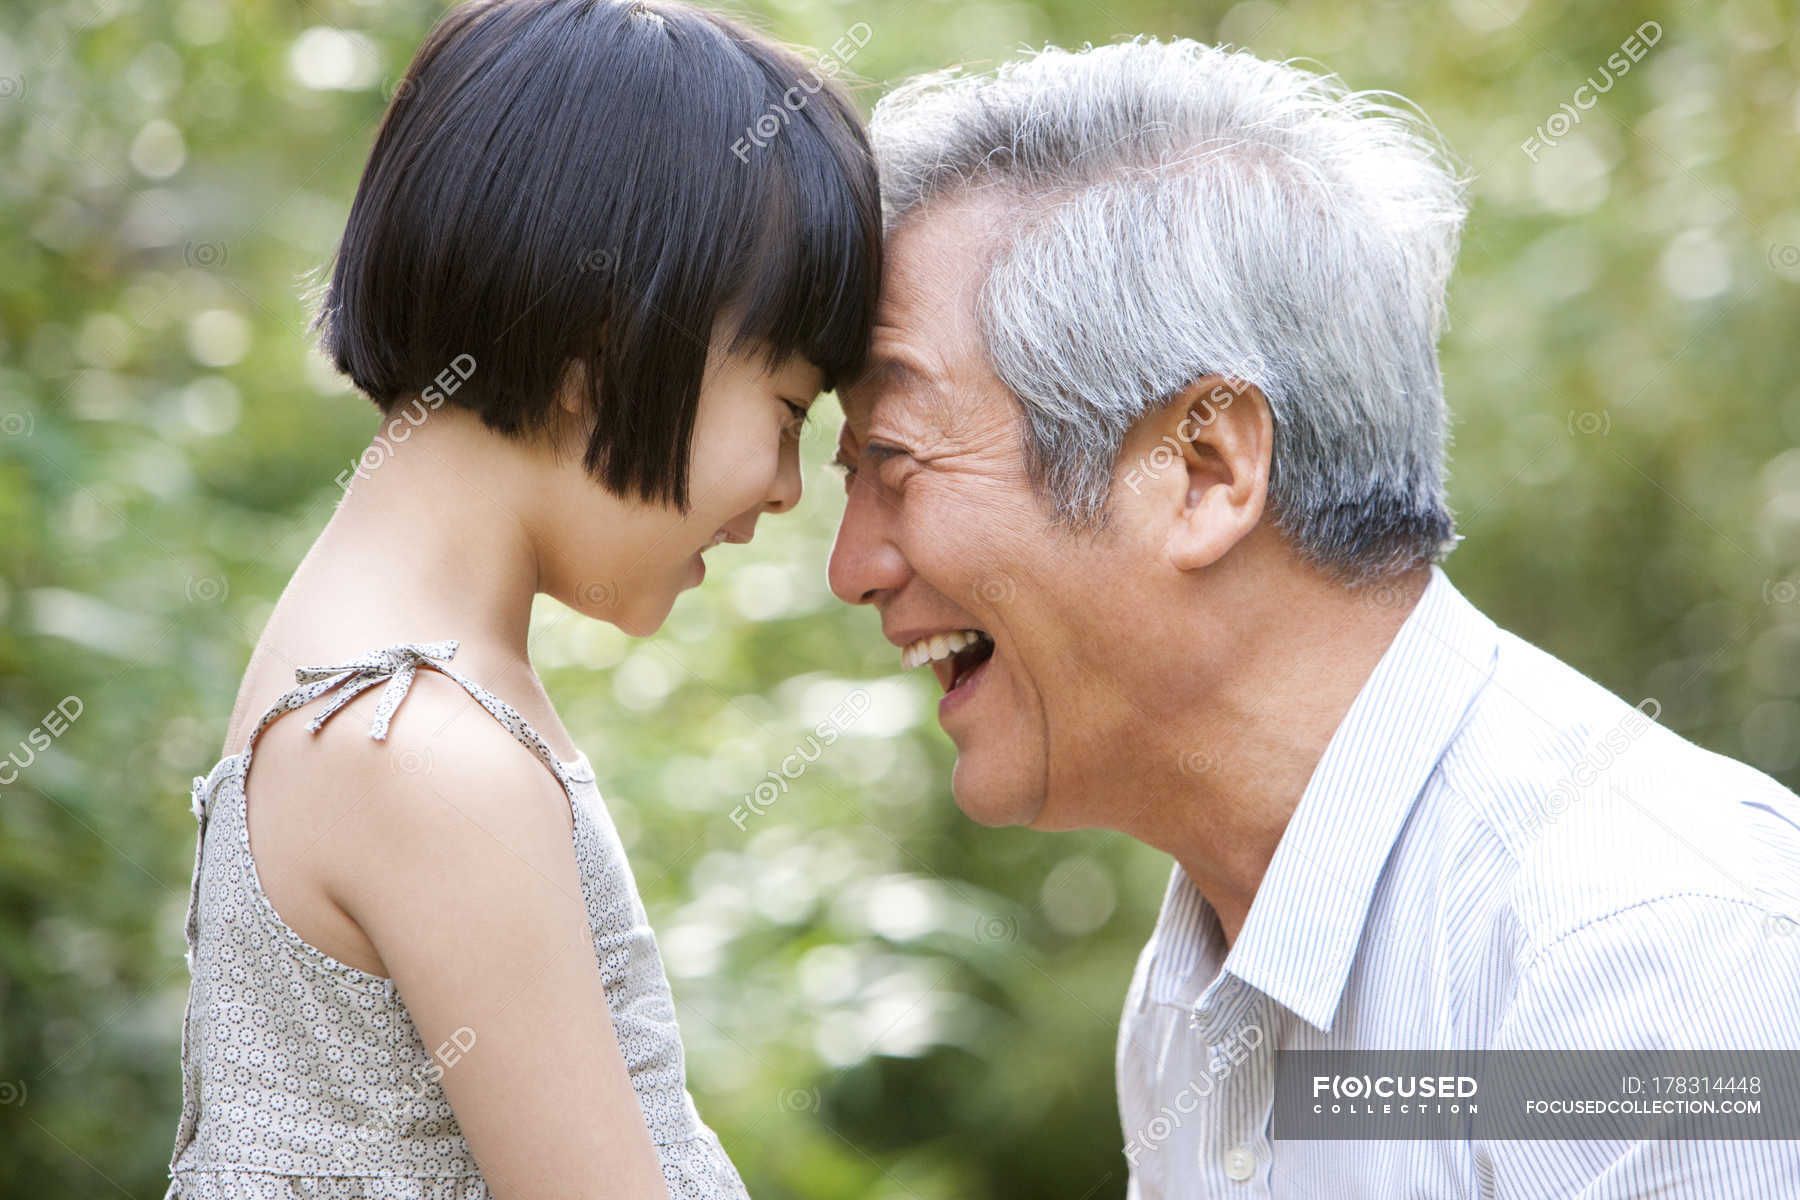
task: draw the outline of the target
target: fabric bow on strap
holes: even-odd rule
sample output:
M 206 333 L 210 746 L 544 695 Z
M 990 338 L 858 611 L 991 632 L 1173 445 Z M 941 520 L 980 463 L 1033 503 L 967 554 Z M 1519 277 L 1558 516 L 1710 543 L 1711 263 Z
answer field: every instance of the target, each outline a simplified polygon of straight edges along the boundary
M 329 680 L 308 699 L 337 690 L 332 702 L 310 720 L 307 728 L 316 733 L 329 717 L 363 692 L 386 680 L 387 686 L 380 699 L 370 730 L 371 739 L 385 740 L 390 719 L 407 692 L 423 659 L 447 663 L 454 656 L 459 644 L 455 639 L 435 642 L 404 644 L 363 655 L 343 665 L 300 668 L 295 671 L 296 682 L 303 684 L 317 684 Z

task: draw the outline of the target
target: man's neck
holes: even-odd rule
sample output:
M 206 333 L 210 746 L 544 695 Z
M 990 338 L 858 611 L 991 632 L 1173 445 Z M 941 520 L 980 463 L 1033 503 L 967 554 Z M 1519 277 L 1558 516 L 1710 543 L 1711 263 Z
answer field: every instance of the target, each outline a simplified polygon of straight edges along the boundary
M 1402 577 L 1353 592 L 1339 587 L 1303 588 L 1271 607 L 1267 636 L 1250 638 L 1227 683 L 1198 708 L 1199 718 L 1180 735 L 1187 746 L 1205 748 L 1174 761 L 1202 764 L 1158 792 L 1168 798 L 1149 807 L 1128 833 L 1171 854 L 1219 918 L 1228 947 L 1235 943 L 1280 841 L 1332 737 L 1430 581 L 1428 567 Z

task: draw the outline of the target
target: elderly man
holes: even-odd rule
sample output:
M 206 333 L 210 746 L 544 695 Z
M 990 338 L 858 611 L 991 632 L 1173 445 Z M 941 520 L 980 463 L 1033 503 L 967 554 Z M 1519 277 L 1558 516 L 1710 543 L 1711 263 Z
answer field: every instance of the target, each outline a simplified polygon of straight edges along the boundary
M 1695 747 L 1656 724 L 1654 700 L 1630 705 L 1482 616 L 1437 565 L 1456 540 L 1444 493 L 1445 409 L 1435 347 L 1464 211 L 1464 186 L 1417 115 L 1291 66 L 1194 43 L 1141 41 L 1075 53 L 1047 50 L 982 77 L 935 75 L 901 86 L 875 112 L 890 256 L 870 370 L 844 392 L 847 504 L 829 572 L 840 599 L 875 606 L 906 667 L 930 666 L 944 690 L 939 719 L 956 746 L 955 801 L 981 824 L 1118 829 L 1173 856 L 1166 901 L 1125 1000 L 1116 1065 L 1125 1150 L 1135 1197 L 1800 1196 L 1800 1156 L 1791 1127 L 1681 1141 L 1667 1128 L 1599 1140 L 1572 1116 L 1546 1141 L 1483 1135 L 1391 1140 L 1272 1129 L 1285 1056 L 1294 1051 L 1796 1049 L 1800 1019 L 1800 800 L 1762 773 Z

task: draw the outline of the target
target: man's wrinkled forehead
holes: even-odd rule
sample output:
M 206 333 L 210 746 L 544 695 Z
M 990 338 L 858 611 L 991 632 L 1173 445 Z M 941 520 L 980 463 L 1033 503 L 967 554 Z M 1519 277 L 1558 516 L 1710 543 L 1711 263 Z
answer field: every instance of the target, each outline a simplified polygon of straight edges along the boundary
M 847 422 L 859 431 L 867 428 L 883 401 L 916 400 L 930 403 L 941 401 L 945 389 L 940 370 L 910 361 L 903 351 L 878 343 L 868 358 L 865 370 L 842 392 L 840 399 Z
M 863 373 L 839 393 L 847 423 L 860 436 L 890 403 L 903 402 L 910 416 L 954 423 L 951 401 L 955 382 L 983 362 L 975 298 L 991 264 L 996 226 L 988 204 L 966 201 L 933 206 L 907 220 L 889 237 L 882 288 L 870 351 Z
M 957 449 L 972 437 L 978 421 L 974 410 L 979 383 L 970 377 L 973 371 L 986 375 L 986 367 L 972 362 L 957 364 L 945 359 L 934 346 L 921 353 L 897 344 L 872 352 L 867 369 L 852 387 L 840 394 L 845 420 L 839 438 L 840 459 L 856 457 L 871 438 L 901 446 L 909 455 L 922 460 Z

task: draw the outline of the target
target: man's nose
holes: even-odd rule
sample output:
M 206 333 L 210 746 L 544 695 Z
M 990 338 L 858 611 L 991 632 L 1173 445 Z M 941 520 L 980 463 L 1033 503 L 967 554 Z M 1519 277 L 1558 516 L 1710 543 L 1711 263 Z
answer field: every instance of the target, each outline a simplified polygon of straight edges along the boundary
M 867 604 L 876 602 L 882 594 L 897 590 L 909 576 L 909 566 L 890 536 L 891 517 L 869 487 L 852 485 L 828 564 L 828 582 L 834 594 L 847 604 Z

